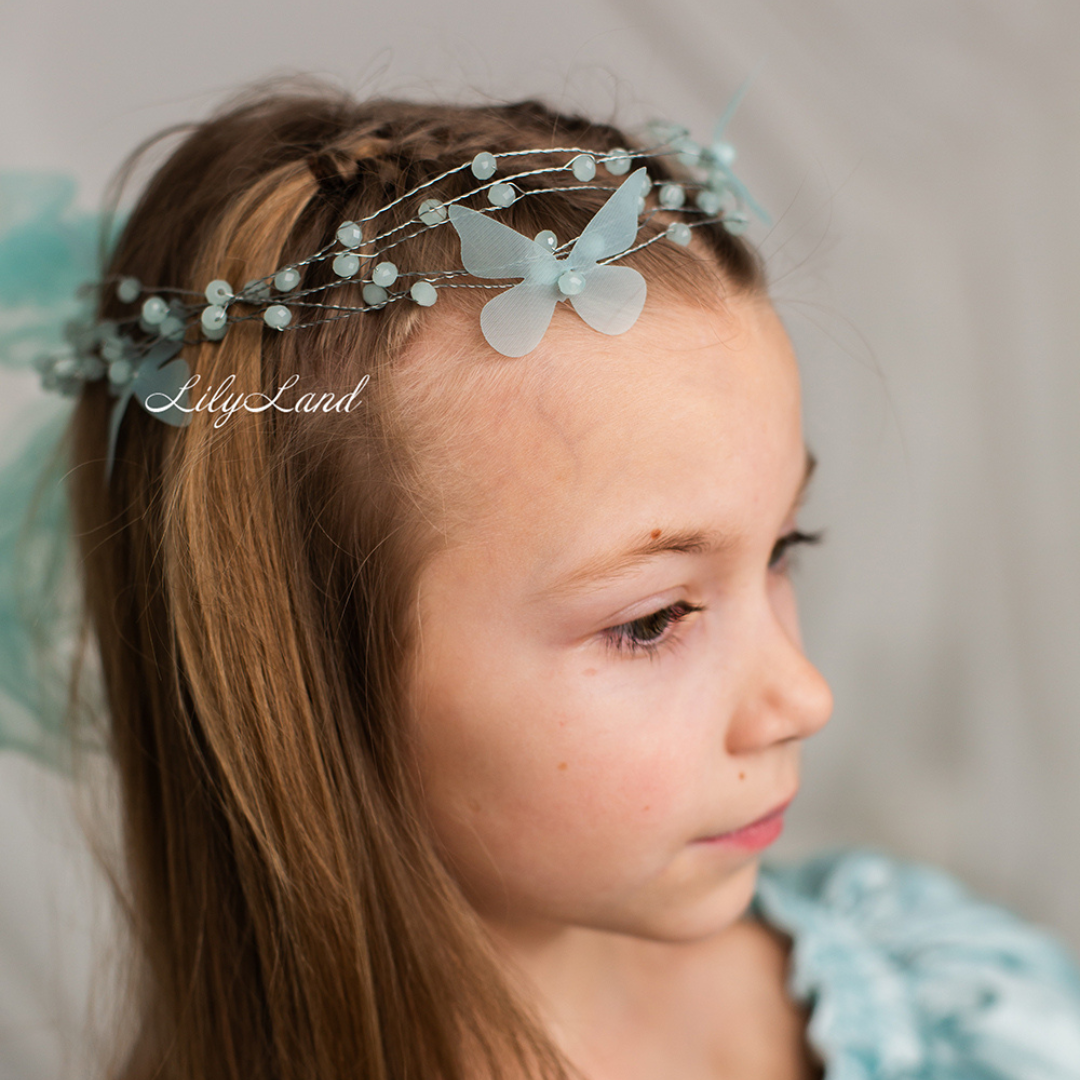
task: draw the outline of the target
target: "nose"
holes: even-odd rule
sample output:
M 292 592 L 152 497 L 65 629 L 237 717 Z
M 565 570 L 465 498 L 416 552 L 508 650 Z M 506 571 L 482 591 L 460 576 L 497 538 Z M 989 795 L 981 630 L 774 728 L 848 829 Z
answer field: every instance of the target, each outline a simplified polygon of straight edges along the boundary
M 727 729 L 726 748 L 730 755 L 753 753 L 783 742 L 808 738 L 824 726 L 832 714 L 834 701 L 831 689 L 824 677 L 804 654 L 797 630 L 765 604 L 756 629 L 744 640 L 747 650 L 740 697 Z

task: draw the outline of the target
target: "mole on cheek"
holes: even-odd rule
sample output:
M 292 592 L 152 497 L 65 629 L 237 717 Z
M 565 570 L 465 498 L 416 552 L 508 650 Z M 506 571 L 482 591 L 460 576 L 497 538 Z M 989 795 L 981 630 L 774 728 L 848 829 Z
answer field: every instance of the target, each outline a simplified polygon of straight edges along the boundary
M 563 761 L 558 764 L 558 770 L 566 770 L 568 766 L 567 762 Z
M 739 775 L 739 779 L 741 780 L 745 780 L 745 772 L 740 771 Z
M 654 528 L 651 533 L 651 539 L 658 539 L 661 534 L 661 528 Z

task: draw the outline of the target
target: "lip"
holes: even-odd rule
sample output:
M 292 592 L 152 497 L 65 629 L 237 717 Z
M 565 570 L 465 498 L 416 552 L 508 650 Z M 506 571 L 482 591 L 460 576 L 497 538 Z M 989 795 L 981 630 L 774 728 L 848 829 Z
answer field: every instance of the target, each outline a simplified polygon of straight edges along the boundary
M 708 837 L 700 838 L 693 842 L 737 848 L 745 850 L 760 850 L 778 839 L 783 829 L 783 816 L 795 796 L 791 796 L 778 806 L 761 817 L 735 830 Z

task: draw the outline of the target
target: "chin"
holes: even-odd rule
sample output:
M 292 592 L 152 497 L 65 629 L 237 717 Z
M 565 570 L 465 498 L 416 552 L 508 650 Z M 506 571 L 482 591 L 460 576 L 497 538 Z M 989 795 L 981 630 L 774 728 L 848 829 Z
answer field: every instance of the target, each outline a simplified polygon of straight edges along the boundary
M 636 925 L 624 928 L 623 932 L 639 937 L 666 943 L 693 943 L 710 938 L 730 927 L 744 916 L 753 898 L 758 876 L 759 859 L 755 857 L 747 863 L 734 871 L 700 895 L 680 901 L 673 900 L 635 921 Z

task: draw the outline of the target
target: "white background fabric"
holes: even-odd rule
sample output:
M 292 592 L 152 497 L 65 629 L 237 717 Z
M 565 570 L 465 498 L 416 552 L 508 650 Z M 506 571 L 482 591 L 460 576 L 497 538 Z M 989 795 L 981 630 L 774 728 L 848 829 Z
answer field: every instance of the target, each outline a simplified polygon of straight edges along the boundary
M 945 866 L 981 892 L 1051 927 L 1080 949 L 1080 632 L 1080 420 L 1080 235 L 1080 7 L 1071 0 L 664 0 L 580 0 L 574 3 L 373 3 L 356 0 L 190 0 L 186 5 L 40 0 L 6 7 L 0 50 L 0 166 L 75 170 L 92 207 L 113 167 L 141 138 L 175 121 L 199 117 L 234 84 L 276 71 L 331 72 L 356 91 L 512 99 L 531 94 L 631 125 L 657 114 L 686 124 L 702 138 L 745 75 L 757 74 L 729 132 L 739 151 L 738 171 L 777 223 L 754 233 L 769 258 L 777 299 L 799 349 L 804 373 L 808 440 L 821 462 L 802 525 L 829 530 L 825 547 L 805 553 L 799 575 L 807 650 L 833 684 L 838 706 L 832 724 L 807 747 L 804 788 L 776 854 L 796 855 L 825 845 L 864 843 Z M 0 1075 L 20 1080 L 90 1074 L 80 1052 L 97 886 L 65 812 L 62 785 L 8 754 L 0 762 Z M 0 421 L 14 417 L 34 383 L 8 379 Z

